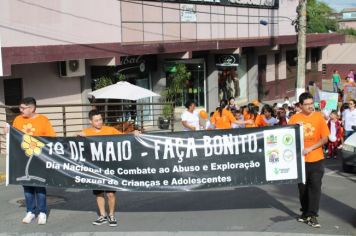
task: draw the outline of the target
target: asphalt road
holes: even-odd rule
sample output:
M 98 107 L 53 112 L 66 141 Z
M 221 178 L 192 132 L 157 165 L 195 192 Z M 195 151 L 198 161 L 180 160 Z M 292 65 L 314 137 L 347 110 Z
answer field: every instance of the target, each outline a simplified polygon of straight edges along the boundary
M 88 235 L 167 235 L 267 235 L 356 235 L 356 175 L 340 172 L 340 162 L 336 160 L 327 160 L 327 167 L 323 182 L 319 221 L 322 226 L 319 230 L 302 223 L 298 223 L 295 219 L 299 211 L 299 204 L 296 185 L 273 185 L 209 191 L 164 193 L 117 192 L 119 202 L 117 214 L 119 221 L 119 227 L 99 226 L 94 226 L 90 223 L 96 219 L 96 210 L 95 199 L 91 191 L 70 189 L 48 189 L 50 211 L 47 225 L 40 226 L 35 223 L 26 226 L 20 222 L 26 212 L 23 203 L 23 192 L 21 186 L 6 186 L 1 182 L 0 187 L 0 212 L 2 216 L 0 222 L 0 235 L 13 234 L 49 233 L 53 234 Z M 0 172 L 5 173 L 5 158 L 0 157 Z

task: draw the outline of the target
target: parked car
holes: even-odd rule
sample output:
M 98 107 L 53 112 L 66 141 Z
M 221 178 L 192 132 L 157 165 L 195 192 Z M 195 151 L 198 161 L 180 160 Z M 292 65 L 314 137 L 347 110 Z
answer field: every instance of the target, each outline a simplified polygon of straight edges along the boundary
M 345 172 L 351 172 L 356 173 L 356 133 L 354 133 L 345 140 L 339 156 L 342 158 L 342 167 Z M 356 127 L 352 127 L 355 129 Z

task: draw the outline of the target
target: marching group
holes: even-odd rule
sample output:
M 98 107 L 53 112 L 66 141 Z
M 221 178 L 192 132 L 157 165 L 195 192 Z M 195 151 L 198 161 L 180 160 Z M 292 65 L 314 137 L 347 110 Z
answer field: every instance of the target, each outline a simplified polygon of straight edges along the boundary
M 237 106 L 233 97 L 228 101 L 222 100 L 219 107 L 209 115 L 204 111 L 197 112 L 194 101 L 190 101 L 186 103 L 187 110 L 181 115 L 184 130 L 191 131 L 204 129 L 208 130 L 217 129 L 246 128 L 293 124 L 304 124 L 304 147 L 303 154 L 305 158 L 306 182 L 298 184 L 302 215 L 297 219 L 314 227 L 321 227 L 317 220 L 321 190 L 321 181 L 324 173 L 323 154 L 322 146 L 329 142 L 330 154 L 334 156 L 333 152 L 343 140 L 343 136 L 348 137 L 353 133 L 352 126 L 356 125 L 356 119 L 355 100 L 350 100 L 347 107 L 343 106 L 343 111 L 331 111 L 329 121 L 325 121 L 325 116 L 320 112 L 315 112 L 313 97 L 310 93 L 303 93 L 299 98 L 299 102 L 292 105 L 287 97 L 282 105 L 276 104 L 272 106 L 265 104 L 259 113 L 260 102 L 256 101 L 245 106 Z M 36 112 L 36 100 L 30 96 L 21 100 L 19 108 L 21 114 L 14 119 L 13 127 L 27 134 L 34 136 L 55 136 L 56 134 L 48 118 Z M 26 206 L 26 215 L 21 222 L 28 224 L 33 222 L 38 214 L 38 225 L 46 224 L 47 220 L 46 188 L 35 186 L 23 186 Z M 116 227 L 117 221 L 115 217 L 116 201 L 115 191 L 109 191 L 93 190 L 99 211 L 99 216 L 92 224 L 97 225 L 108 224 Z M 96 110 L 91 110 L 89 114 L 90 127 L 85 129 L 78 135 L 83 136 L 114 135 L 123 134 L 114 128 L 104 125 L 102 115 Z M 108 215 L 105 208 L 105 197 L 106 195 L 109 210 Z M 342 125 L 338 118 L 342 113 Z M 139 135 L 139 131 L 134 131 L 134 135 Z M 206 121 L 203 127 L 201 118 Z
M 185 104 L 187 109 L 181 116 L 183 126 L 185 131 L 223 129 L 248 128 L 294 124 L 298 124 L 303 125 L 304 133 L 304 147 L 306 182 L 298 184 L 301 209 L 302 214 L 298 217 L 298 221 L 305 223 L 316 228 L 321 227 L 316 217 L 318 216 L 322 179 L 324 172 L 324 149 L 327 154 L 327 158 L 333 157 L 337 159 L 337 149 L 342 147 L 343 140 L 350 136 L 354 131 L 353 126 L 356 127 L 356 111 L 355 106 L 356 102 L 353 98 L 343 105 L 337 110 L 328 111 L 324 109 L 326 104 L 314 103 L 314 97 L 307 92 L 300 95 L 298 102 L 292 104 L 287 96 L 282 104 L 276 103 L 272 105 L 264 104 L 260 111 L 259 109 L 261 104 L 256 100 L 246 106 L 237 106 L 233 97 L 228 100 L 221 100 L 220 105 L 215 111 L 210 113 L 210 117 L 203 109 L 199 112 L 195 110 L 196 107 L 194 101 L 189 101 Z

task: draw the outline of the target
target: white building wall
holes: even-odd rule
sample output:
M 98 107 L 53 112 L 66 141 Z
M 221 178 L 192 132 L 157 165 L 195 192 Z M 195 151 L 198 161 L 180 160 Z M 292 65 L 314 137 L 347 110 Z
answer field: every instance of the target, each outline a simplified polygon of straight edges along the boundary
M 281 58 L 278 69 L 279 69 L 279 80 L 281 80 L 286 79 L 287 75 L 286 70 L 287 65 L 286 60 L 286 50 L 287 49 L 283 48 L 280 50 Z
M 81 103 L 81 91 L 80 80 L 78 77 L 68 78 L 60 78 L 58 71 L 58 63 L 40 63 L 36 64 L 31 64 L 17 65 L 13 66 L 13 70 L 12 78 L 22 78 L 23 82 L 23 96 L 26 97 L 30 96 L 35 97 L 39 105 L 42 104 L 56 104 L 77 103 Z
M 23 46 L 54 45 L 59 45 L 74 44 L 119 42 L 121 38 L 120 5 L 121 1 L 113 0 L 97 1 L 99 0 L 33 0 L 19 1 L 9 0 L 0 0 L 0 36 L 2 36 L 2 47 Z
M 155 3 L 151 1 L 129 1 L 107 0 L 103 1 L 93 0 L 28 0 L 24 1 L 2 0 L 0 4 L 0 35 L 3 39 L 3 47 L 53 45 L 82 44 L 122 42 L 143 42 L 200 40 L 228 39 L 247 37 L 265 37 L 295 34 L 294 28 L 286 18 L 294 19 L 296 15 L 295 10 L 299 0 L 280 0 L 280 9 L 265 9 L 207 5 L 195 5 L 197 12 L 195 22 L 182 22 L 180 4 L 176 3 Z M 266 19 L 269 23 L 266 27 L 259 24 L 260 19 Z
M 299 3 L 299 1 L 297 0 L 279 0 L 280 4 L 279 11 L 276 13 L 278 14 L 276 19 L 278 22 L 278 34 L 276 35 L 294 35 L 296 34 L 294 26 L 291 25 L 292 21 L 296 19 L 297 15 L 296 10 Z
M 354 43 L 345 43 L 343 44 L 335 44 L 329 45 L 322 50 L 322 64 L 350 64 L 355 63 L 356 59 L 356 53 L 355 55 L 356 49 L 356 44 Z
M 267 55 L 266 78 L 266 82 L 276 81 L 275 80 L 275 57 L 273 52 L 272 52 L 268 54 Z

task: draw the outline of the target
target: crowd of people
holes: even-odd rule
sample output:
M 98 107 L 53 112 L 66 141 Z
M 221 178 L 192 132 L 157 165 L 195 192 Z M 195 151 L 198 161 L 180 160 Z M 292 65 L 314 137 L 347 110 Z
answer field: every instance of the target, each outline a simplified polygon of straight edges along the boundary
M 181 116 L 184 131 L 223 129 L 247 128 L 272 126 L 279 125 L 288 125 L 289 121 L 293 115 L 301 112 L 301 106 L 300 102 L 291 102 L 287 96 L 282 103 L 275 103 L 272 105 L 260 103 L 256 100 L 246 105 L 240 106 L 236 104 L 235 100 L 232 96 L 229 100 L 221 100 L 220 105 L 216 110 L 208 115 L 203 109 L 199 112 L 195 110 L 196 106 L 195 101 L 189 101 L 185 104 L 187 109 Z M 327 153 L 327 158 L 337 158 L 337 149 L 342 147 L 342 142 L 354 132 L 352 126 L 356 126 L 356 120 L 355 99 L 340 105 L 338 110 L 325 110 L 325 104 L 321 103 L 314 103 L 313 110 L 321 112 L 328 127 L 331 133 L 328 140 L 328 144 L 324 148 Z
M 342 91 L 348 86 L 356 86 L 355 79 L 355 73 L 353 69 L 350 69 L 345 78 L 343 82 L 342 80 L 338 70 L 334 70 L 333 73 L 332 78 L 333 88 L 333 92 L 337 92 Z
M 304 148 L 302 152 L 305 162 L 305 166 L 306 182 L 298 184 L 300 204 L 302 213 L 297 220 L 316 228 L 321 227 L 317 219 L 318 215 L 321 192 L 322 178 L 324 174 L 324 152 L 328 158 L 337 158 L 337 149 L 342 147 L 343 141 L 355 132 L 353 127 L 356 127 L 356 111 L 355 106 L 356 102 L 353 98 L 346 103 L 339 106 L 339 109 L 330 111 L 325 110 L 325 104 L 314 102 L 314 96 L 307 92 L 300 95 L 298 102 L 293 103 L 289 101 L 289 97 L 285 97 L 284 102 L 280 104 L 276 103 L 272 105 L 266 104 L 262 104 L 256 100 L 244 106 L 238 106 L 232 96 L 229 100 L 221 100 L 219 107 L 208 116 L 204 110 L 199 112 L 195 111 L 195 103 L 189 100 L 186 104 L 187 111 L 182 116 L 182 122 L 184 129 L 192 131 L 197 130 L 232 129 L 273 126 L 278 125 L 282 126 L 290 124 L 299 124 L 303 125 L 304 131 Z M 205 127 L 201 121 L 200 120 L 205 120 Z M 194 119 L 188 119 L 188 117 L 194 117 Z
M 298 102 L 292 104 L 287 96 L 282 104 L 277 103 L 272 105 L 262 104 L 256 100 L 244 106 L 238 106 L 233 97 L 228 100 L 221 100 L 219 107 L 209 115 L 204 111 L 197 112 L 195 101 L 189 101 L 185 104 L 187 109 L 182 115 L 182 125 L 186 131 L 222 129 L 232 129 L 270 126 L 303 123 L 304 127 L 311 126 L 314 131 L 309 138 L 304 131 L 304 148 L 303 153 L 305 157 L 306 183 L 298 184 L 302 213 L 297 221 L 307 223 L 314 227 L 321 227 L 317 220 L 321 187 L 321 180 L 324 172 L 323 162 L 324 156 L 322 148 L 327 144 L 328 156 L 336 157 L 336 149 L 340 147 L 344 139 L 348 137 L 354 132 L 353 128 L 356 124 L 356 117 L 355 100 L 350 100 L 347 104 L 343 104 L 339 110 L 328 112 L 314 112 L 322 109 L 322 107 L 315 107 L 312 94 L 304 93 L 299 98 Z M 24 133 L 36 136 L 55 136 L 56 134 L 48 118 L 36 113 L 36 99 L 29 97 L 22 100 L 19 107 L 21 114 L 13 121 L 13 126 Z M 38 224 L 46 224 L 47 216 L 46 187 L 23 186 L 26 206 L 26 214 L 22 222 L 28 224 L 35 220 L 38 212 Z M 94 190 L 93 193 L 96 197 L 97 204 L 99 211 L 99 218 L 93 222 L 94 226 L 108 223 L 111 226 L 117 226 L 117 221 L 115 217 L 116 201 L 115 191 Z M 101 115 L 98 111 L 94 110 L 89 113 L 90 126 L 84 130 L 78 135 L 82 136 L 113 135 L 120 135 L 121 133 L 111 127 L 105 126 Z M 105 209 L 105 197 L 106 195 L 109 209 L 108 214 Z M 133 135 L 139 135 L 139 131 L 135 131 Z

